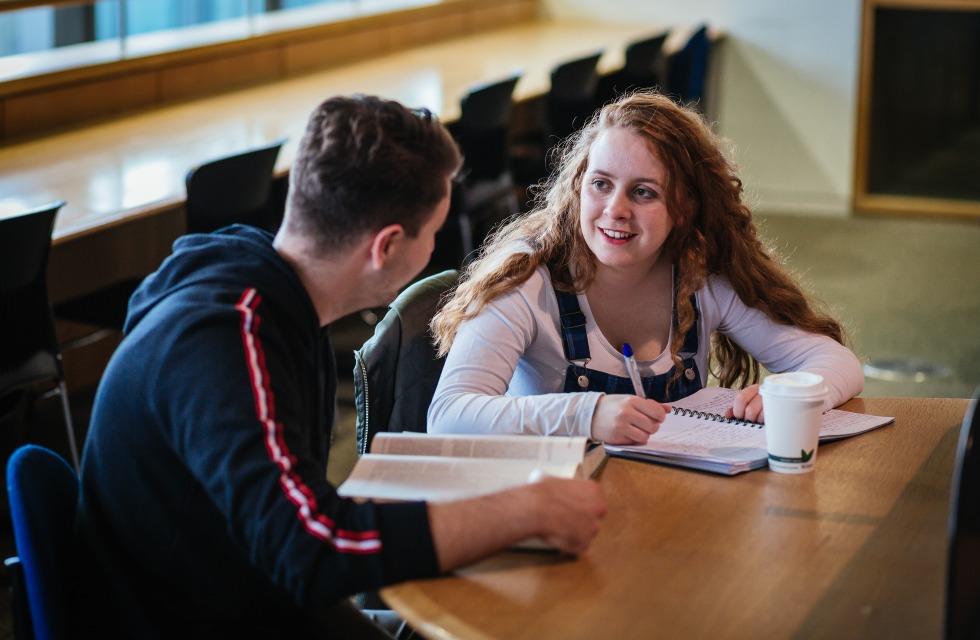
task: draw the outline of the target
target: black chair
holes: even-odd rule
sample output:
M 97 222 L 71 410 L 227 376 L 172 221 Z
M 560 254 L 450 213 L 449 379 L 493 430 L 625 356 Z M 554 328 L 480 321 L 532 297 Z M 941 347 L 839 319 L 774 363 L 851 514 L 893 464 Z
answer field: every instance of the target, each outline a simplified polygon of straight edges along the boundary
M 705 95 L 705 85 L 711 46 L 707 25 L 703 25 L 690 36 L 685 46 L 666 58 L 666 80 L 665 87 L 668 94 L 681 102 L 695 105 L 703 109 L 703 102 Z
M 270 145 L 216 159 L 190 170 L 186 176 L 186 224 L 188 233 L 207 233 L 234 223 L 249 224 L 275 232 L 282 217 L 281 207 L 270 206 L 270 198 L 274 167 L 278 153 L 284 141 L 278 140 Z M 55 305 L 55 315 L 60 318 L 104 328 L 122 330 L 127 316 L 129 299 L 142 281 L 142 276 L 122 280 L 85 295 Z
M 357 450 L 359 455 L 366 453 L 374 435 L 381 431 L 407 431 L 424 432 L 426 428 L 426 414 L 442 370 L 444 359 L 437 357 L 428 324 L 438 308 L 441 297 L 457 285 L 459 274 L 454 270 L 448 270 L 418 281 L 401 293 L 375 328 L 374 336 L 355 352 L 354 381 L 355 393 Z
M 596 90 L 599 78 L 597 64 L 603 52 L 599 52 L 560 64 L 551 73 L 551 87 L 546 97 L 546 134 L 556 142 L 562 140 L 583 126 L 586 121 L 590 118 L 596 107 Z
M 521 76 L 514 75 L 503 80 L 471 87 L 460 103 L 460 116 L 458 120 L 450 124 L 449 128 L 464 154 L 464 171 L 468 179 L 483 180 L 492 180 L 507 172 L 507 133 L 513 108 L 512 93 Z
M 16 639 L 31 638 L 35 640 L 59 640 L 69 637 L 68 593 L 73 577 L 73 531 L 78 495 L 78 480 L 74 471 L 60 456 L 43 447 L 28 445 L 16 450 L 7 463 L 7 485 L 17 556 L 5 561 L 13 589 L 12 611 Z
M 449 221 L 437 243 L 437 254 L 433 258 L 434 264 L 457 267 L 476 249 L 494 224 L 517 212 L 517 202 L 508 163 L 508 135 L 513 105 L 512 94 L 520 75 L 515 75 L 503 80 L 474 87 L 462 98 L 460 118 L 448 127 L 459 145 L 465 160 L 459 179 L 454 183 Z M 446 234 L 458 231 L 460 251 L 446 251 L 457 247 Z
M 951 490 L 951 496 L 946 603 L 945 636 L 948 640 L 977 640 L 980 636 L 980 441 L 980 408 L 980 388 L 977 389 L 968 408 L 960 431 Z
M 47 395 L 57 394 L 60 398 L 69 447 L 73 462 L 78 468 L 78 455 L 62 365 L 62 360 L 48 296 L 46 277 L 52 230 L 57 213 L 65 202 L 56 202 L 0 221 L 0 330 L 5 339 L 0 353 L 0 397 L 46 382 L 55 384 Z
M 593 54 L 565 62 L 555 67 L 551 73 L 551 87 L 545 97 L 545 113 L 541 131 L 524 137 L 516 143 L 511 151 L 511 164 L 515 180 L 522 185 L 535 184 L 547 175 L 551 169 L 549 156 L 552 149 L 563 140 L 583 126 L 592 115 L 597 105 L 596 94 L 599 78 L 597 64 L 603 52 L 599 51 Z
M 186 205 L 188 233 L 208 233 L 231 224 L 240 223 L 259 227 L 274 232 L 281 220 L 282 211 L 271 211 L 268 205 L 276 160 L 284 140 L 279 140 L 271 144 L 244 152 L 223 157 L 203 164 L 189 171 L 185 179 L 187 195 Z
M 660 87 L 664 83 L 665 61 L 663 54 L 663 45 L 669 35 L 665 32 L 651 37 L 629 43 L 625 50 L 625 60 L 623 68 L 600 78 L 599 89 L 599 103 L 607 103 L 632 90 Z

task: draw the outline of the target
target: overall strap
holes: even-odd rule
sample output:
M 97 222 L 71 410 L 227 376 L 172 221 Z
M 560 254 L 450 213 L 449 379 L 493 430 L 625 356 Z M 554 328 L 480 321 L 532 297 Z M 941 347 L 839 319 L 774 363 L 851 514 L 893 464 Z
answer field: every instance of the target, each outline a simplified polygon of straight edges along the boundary
M 555 290 L 556 297 L 559 309 L 559 316 L 563 347 L 566 359 L 571 362 L 578 361 L 589 361 L 590 355 L 586 325 L 586 318 L 580 307 L 576 294 Z
M 679 355 L 682 359 L 687 358 L 691 358 L 697 354 L 699 347 L 699 333 L 700 313 L 699 306 L 696 294 L 691 294 L 690 299 L 694 312 L 694 323 L 685 336 Z M 674 292 L 678 292 L 680 276 L 679 270 L 675 265 L 672 271 Z M 673 328 L 675 333 L 679 331 L 677 309 L 677 305 L 675 304 L 672 312 L 673 316 Z
M 692 293 L 690 300 L 694 310 L 694 322 L 686 334 L 679 355 L 682 359 L 692 357 L 698 353 L 699 347 L 699 334 L 700 314 L 698 301 L 696 295 Z M 677 313 L 675 308 L 673 321 L 675 331 L 679 331 Z

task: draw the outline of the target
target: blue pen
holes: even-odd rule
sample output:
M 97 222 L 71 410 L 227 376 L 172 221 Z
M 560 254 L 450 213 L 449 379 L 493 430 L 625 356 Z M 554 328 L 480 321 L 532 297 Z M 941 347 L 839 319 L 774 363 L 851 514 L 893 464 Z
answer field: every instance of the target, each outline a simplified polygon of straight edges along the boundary
M 646 397 L 639 373 L 639 370 L 634 357 L 633 351 L 629 343 L 624 343 L 622 349 L 626 369 L 634 387 L 635 394 L 640 397 L 644 398 Z

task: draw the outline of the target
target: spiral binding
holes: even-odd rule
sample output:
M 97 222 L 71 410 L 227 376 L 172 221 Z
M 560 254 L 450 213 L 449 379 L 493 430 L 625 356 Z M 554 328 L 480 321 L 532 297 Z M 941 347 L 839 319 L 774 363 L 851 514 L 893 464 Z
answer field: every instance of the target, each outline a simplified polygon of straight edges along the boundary
M 734 418 L 728 418 L 720 414 L 708 412 L 704 412 L 680 407 L 672 407 L 671 412 L 675 414 L 690 417 L 740 426 L 744 426 L 762 429 L 763 425 L 755 422 Z

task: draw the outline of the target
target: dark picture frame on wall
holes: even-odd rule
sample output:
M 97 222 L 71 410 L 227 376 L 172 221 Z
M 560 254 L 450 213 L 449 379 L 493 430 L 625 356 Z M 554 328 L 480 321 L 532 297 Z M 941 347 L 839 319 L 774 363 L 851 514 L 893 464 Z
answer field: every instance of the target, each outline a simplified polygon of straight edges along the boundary
M 931 215 L 980 218 L 980 72 L 980 0 L 863 0 L 853 207 L 857 213 Z

